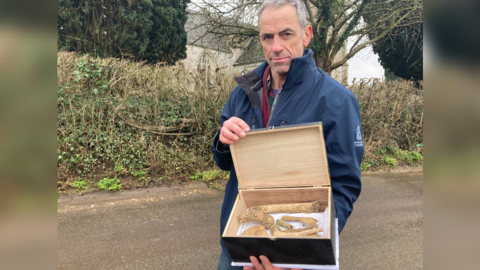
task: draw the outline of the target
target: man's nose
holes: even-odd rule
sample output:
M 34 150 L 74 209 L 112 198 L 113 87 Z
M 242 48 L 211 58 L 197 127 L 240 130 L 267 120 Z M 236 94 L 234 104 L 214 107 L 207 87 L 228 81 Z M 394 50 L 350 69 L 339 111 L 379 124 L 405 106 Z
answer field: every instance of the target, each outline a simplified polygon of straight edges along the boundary
M 274 36 L 272 50 L 272 52 L 276 53 L 280 53 L 283 49 L 282 41 L 281 41 L 280 37 L 276 36 Z

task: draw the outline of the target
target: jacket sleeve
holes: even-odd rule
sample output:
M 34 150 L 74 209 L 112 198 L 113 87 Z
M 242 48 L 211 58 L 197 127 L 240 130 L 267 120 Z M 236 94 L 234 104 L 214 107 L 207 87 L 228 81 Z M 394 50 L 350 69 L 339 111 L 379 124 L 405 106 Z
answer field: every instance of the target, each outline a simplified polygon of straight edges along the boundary
M 353 203 L 358 199 L 361 190 L 360 167 L 364 152 L 364 148 L 361 134 L 361 122 L 358 102 L 355 96 L 348 90 L 338 97 L 337 101 L 332 103 L 329 109 L 328 116 L 324 119 L 325 131 L 325 137 L 332 189 L 336 210 L 338 220 L 339 232 L 341 232 L 345 225 L 348 218 L 353 210 Z
M 228 171 L 231 169 L 233 162 L 230 151 L 222 152 L 218 150 L 219 139 L 220 129 L 216 134 L 213 139 L 212 146 L 211 150 L 214 156 L 214 159 L 221 170 Z M 232 116 L 234 116 L 235 110 L 235 95 L 236 91 L 234 89 L 230 95 L 228 100 L 222 111 L 221 118 L 221 126 L 223 126 L 223 123 L 227 120 Z

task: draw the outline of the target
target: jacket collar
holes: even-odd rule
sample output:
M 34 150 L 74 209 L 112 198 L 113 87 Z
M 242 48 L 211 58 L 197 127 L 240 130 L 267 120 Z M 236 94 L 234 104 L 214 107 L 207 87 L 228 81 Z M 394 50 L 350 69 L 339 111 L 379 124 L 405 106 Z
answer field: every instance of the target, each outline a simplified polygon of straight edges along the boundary
M 300 84 L 312 77 L 312 73 L 316 71 L 317 67 L 312 57 L 313 55 L 313 51 L 309 49 L 305 49 L 302 57 L 292 59 L 288 76 L 282 88 L 282 91 L 288 91 L 296 88 L 292 86 Z M 261 108 L 262 100 L 262 91 L 260 91 L 263 87 L 263 74 L 268 64 L 266 60 L 255 69 L 242 76 L 235 77 L 235 80 L 240 87 L 247 93 L 252 103 L 254 108 Z
M 310 49 L 305 49 L 302 57 L 292 59 L 287 77 L 282 89 L 288 89 L 295 85 L 303 83 L 306 79 L 311 78 L 312 73 L 316 71 L 317 67 L 313 59 L 313 51 Z M 255 71 L 261 77 L 267 65 L 267 62 L 263 62 Z

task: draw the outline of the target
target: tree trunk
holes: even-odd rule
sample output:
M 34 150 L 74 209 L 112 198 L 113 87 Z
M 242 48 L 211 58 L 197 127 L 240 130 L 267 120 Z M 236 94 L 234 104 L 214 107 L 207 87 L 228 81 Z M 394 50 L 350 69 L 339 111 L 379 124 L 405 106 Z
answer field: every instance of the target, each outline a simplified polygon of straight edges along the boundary
M 314 53 L 313 58 L 315 62 L 317 67 L 321 68 L 323 71 L 324 63 L 324 58 L 319 55 Z

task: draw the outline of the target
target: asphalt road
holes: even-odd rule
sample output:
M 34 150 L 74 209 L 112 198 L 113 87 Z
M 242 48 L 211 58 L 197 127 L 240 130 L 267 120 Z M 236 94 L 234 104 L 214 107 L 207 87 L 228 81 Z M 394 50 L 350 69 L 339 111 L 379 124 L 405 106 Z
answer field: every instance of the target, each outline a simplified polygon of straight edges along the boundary
M 190 186 L 153 188 L 113 193 L 98 192 L 76 196 L 61 196 L 58 201 L 58 269 L 197 269 L 204 270 L 216 269 L 220 247 L 219 221 L 223 192 L 211 191 L 202 184 L 195 184 Z M 411 270 L 423 268 L 423 185 L 422 174 L 396 174 L 364 175 L 362 194 L 354 206 L 354 211 L 340 237 L 340 269 L 406 269 Z

